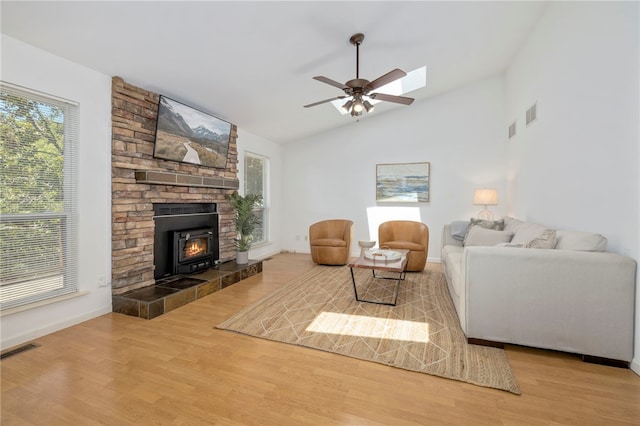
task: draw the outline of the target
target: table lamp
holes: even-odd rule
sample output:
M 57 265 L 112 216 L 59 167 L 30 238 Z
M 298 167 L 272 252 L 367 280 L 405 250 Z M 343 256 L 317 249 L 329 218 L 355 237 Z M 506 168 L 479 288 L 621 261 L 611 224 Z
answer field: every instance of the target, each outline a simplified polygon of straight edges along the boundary
M 478 219 L 493 220 L 494 218 L 494 213 L 490 211 L 487 207 L 489 205 L 497 205 L 498 201 L 497 190 L 492 188 L 485 188 L 481 189 L 475 189 L 473 204 L 476 205 L 484 205 L 484 209 L 478 213 Z

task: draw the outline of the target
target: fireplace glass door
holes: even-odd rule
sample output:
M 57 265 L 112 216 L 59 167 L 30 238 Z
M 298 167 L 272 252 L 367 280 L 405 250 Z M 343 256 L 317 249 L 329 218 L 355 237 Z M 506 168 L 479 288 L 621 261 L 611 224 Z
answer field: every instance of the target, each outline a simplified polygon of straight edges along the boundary
M 203 228 L 205 229 L 196 229 L 174 232 L 174 273 L 190 273 L 209 268 L 212 264 L 213 233 L 211 229 Z

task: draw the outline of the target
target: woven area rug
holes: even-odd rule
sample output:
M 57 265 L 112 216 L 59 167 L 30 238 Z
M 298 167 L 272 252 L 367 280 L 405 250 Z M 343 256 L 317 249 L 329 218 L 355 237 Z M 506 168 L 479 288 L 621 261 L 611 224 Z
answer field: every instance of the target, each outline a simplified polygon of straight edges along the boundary
M 216 327 L 219 328 L 271 340 L 317 349 L 413 371 L 429 374 L 520 394 L 520 390 L 503 349 L 468 344 L 459 324 L 443 275 L 440 271 L 426 270 L 419 273 L 408 273 L 401 283 L 396 307 L 355 301 L 349 267 L 317 266 L 273 293 L 250 305 Z M 386 301 L 392 300 L 393 281 L 373 279 L 370 270 L 355 270 L 359 299 Z

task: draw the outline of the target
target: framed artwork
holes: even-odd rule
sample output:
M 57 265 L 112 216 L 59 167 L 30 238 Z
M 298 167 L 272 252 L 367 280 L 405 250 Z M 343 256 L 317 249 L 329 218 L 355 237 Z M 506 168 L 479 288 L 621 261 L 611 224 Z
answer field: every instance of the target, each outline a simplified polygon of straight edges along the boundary
M 216 168 L 226 168 L 231 129 L 231 124 L 218 118 L 185 105 L 164 96 L 160 94 L 154 153 L 154 157 L 164 159 Z
M 424 162 L 420 163 L 376 164 L 376 202 L 429 202 L 430 188 L 430 162 Z

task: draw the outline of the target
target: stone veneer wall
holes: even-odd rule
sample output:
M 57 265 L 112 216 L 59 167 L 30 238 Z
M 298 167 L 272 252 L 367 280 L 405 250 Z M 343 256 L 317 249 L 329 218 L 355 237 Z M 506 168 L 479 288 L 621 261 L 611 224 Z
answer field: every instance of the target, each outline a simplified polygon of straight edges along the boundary
M 124 82 L 121 78 L 115 76 L 112 80 L 112 293 L 117 294 L 154 284 L 153 245 L 154 234 L 153 203 L 217 203 L 220 220 L 220 261 L 235 259 L 233 212 L 224 197 L 238 188 L 237 167 L 238 156 L 236 143 L 237 127 L 232 125 L 226 169 L 217 169 L 153 158 L 153 154 L 159 95 Z

